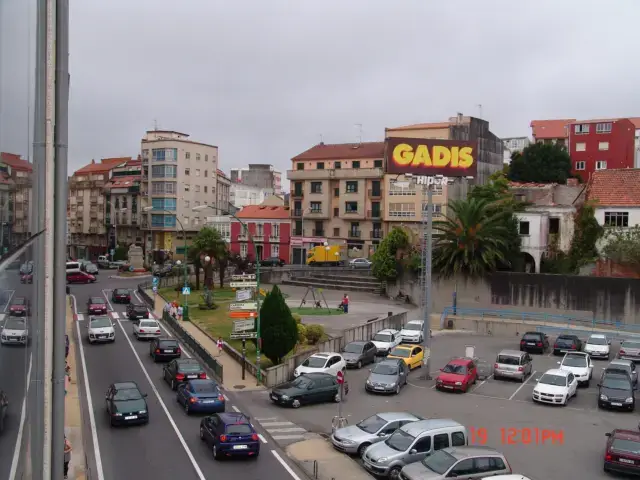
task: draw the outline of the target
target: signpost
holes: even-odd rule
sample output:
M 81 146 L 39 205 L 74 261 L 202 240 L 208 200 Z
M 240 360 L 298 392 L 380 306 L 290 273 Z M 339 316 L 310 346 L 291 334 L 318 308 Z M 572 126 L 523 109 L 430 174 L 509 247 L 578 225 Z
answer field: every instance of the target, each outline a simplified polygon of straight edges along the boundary
M 255 320 L 234 320 L 233 323 L 233 334 L 240 333 L 252 332 L 255 328 Z
M 184 286 L 182 290 L 182 294 L 185 295 L 190 295 L 190 287 L 186 286 Z
M 253 295 L 251 290 L 247 289 L 248 290 L 237 290 L 236 293 L 236 301 L 239 302 L 250 300 Z
M 230 310 L 243 310 L 256 311 L 257 309 L 257 302 L 245 302 L 241 303 L 231 303 L 230 306 Z
M 257 282 L 255 281 L 231 281 L 230 283 L 230 287 L 233 288 L 257 288 Z
M 244 319 L 242 320 L 234 320 L 233 325 L 233 331 L 230 336 L 231 339 L 242 339 L 242 379 L 245 380 L 246 339 L 254 339 L 258 337 L 254 318 L 258 318 L 258 311 L 259 305 L 256 297 L 257 293 L 258 284 L 256 275 L 248 274 L 241 275 L 233 275 L 230 284 L 231 287 L 241 289 L 236 291 L 236 302 L 230 304 L 229 309 L 229 317 L 233 319 Z

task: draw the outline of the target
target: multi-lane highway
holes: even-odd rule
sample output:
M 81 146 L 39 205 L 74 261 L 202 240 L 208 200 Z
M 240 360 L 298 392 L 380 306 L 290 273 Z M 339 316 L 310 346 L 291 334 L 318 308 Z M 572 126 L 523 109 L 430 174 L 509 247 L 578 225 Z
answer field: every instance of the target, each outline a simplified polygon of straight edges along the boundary
M 162 364 L 154 364 L 149 355 L 149 343 L 135 340 L 132 334 L 132 323 L 125 318 L 126 306 L 111 303 L 111 288 L 131 288 L 132 293 L 137 282 L 126 280 L 109 279 L 104 274 L 96 284 L 84 286 L 73 286 L 73 293 L 79 315 L 75 333 L 81 337 L 81 366 L 86 369 L 87 403 L 93 413 L 91 433 L 97 440 L 94 451 L 96 470 L 102 470 L 103 476 L 98 472 L 94 477 L 109 480 L 129 478 L 179 479 L 184 480 L 198 479 L 227 478 L 238 475 L 247 480 L 269 478 L 299 478 L 291 466 L 286 463 L 282 452 L 263 437 L 261 454 L 258 459 L 237 461 L 214 461 L 210 449 L 199 439 L 199 425 L 202 417 L 198 415 L 187 416 L 176 400 L 176 395 L 162 379 Z M 135 381 L 147 396 L 150 418 L 149 425 L 123 428 L 112 428 L 109 423 L 105 406 L 105 392 L 112 382 Z M 87 325 L 86 304 L 89 296 L 104 296 L 109 302 L 110 314 L 116 327 L 116 341 L 112 344 L 90 345 L 87 340 Z M 227 392 L 227 411 L 237 411 L 233 395 Z M 140 302 L 134 293 L 133 300 Z

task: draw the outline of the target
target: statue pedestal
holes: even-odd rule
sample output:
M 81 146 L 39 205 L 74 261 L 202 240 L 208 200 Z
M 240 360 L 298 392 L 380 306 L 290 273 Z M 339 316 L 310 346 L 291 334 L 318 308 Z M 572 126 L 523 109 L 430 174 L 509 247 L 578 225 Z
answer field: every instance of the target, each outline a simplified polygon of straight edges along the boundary
M 144 269 L 144 261 L 142 247 L 137 246 L 132 244 L 128 251 L 128 263 L 132 266 L 134 270 Z

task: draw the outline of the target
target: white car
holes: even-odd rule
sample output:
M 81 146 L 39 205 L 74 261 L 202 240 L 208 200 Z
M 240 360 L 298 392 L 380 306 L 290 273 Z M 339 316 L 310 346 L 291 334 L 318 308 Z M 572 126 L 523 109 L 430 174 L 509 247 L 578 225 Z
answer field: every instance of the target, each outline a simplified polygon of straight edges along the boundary
M 294 376 L 297 377 L 306 373 L 327 373 L 335 376 L 340 371 L 344 371 L 346 368 L 346 362 L 342 356 L 338 353 L 316 353 L 307 358 L 303 363 L 294 370 Z
M 593 371 L 594 366 L 588 353 L 580 352 L 566 352 L 562 361 L 556 363 L 560 365 L 559 369 L 573 373 L 579 384 L 589 386 Z
M 587 340 L 583 348 L 583 352 L 587 353 L 593 358 L 602 358 L 609 359 L 610 355 L 610 349 L 611 341 L 603 334 L 592 334 Z
M 162 334 L 161 328 L 157 321 L 147 319 L 143 319 L 138 322 L 133 324 L 133 334 L 138 340 L 145 339 L 159 338 Z
M 367 259 L 363 258 L 355 258 L 349 262 L 350 267 L 353 268 L 370 268 L 372 264 L 372 262 Z
M 412 320 L 403 326 L 400 332 L 401 340 L 404 343 L 422 343 L 423 339 L 423 330 L 424 320 Z
M 88 340 L 90 344 L 97 342 L 115 342 L 115 330 L 111 319 L 107 316 L 90 316 L 87 328 Z
M 533 391 L 532 398 L 534 402 L 538 402 L 563 405 L 566 405 L 571 398 L 577 394 L 578 382 L 573 373 L 565 370 L 555 369 L 547 371 L 538 379 Z
M 0 343 L 4 345 L 5 344 L 28 345 L 28 327 L 26 318 L 22 317 L 11 317 L 13 316 L 6 318 L 4 326 L 0 335 Z
M 402 338 L 399 331 L 392 329 L 383 329 L 375 334 L 372 340 L 377 349 L 377 355 L 387 355 L 389 351 L 400 344 L 402 340 Z

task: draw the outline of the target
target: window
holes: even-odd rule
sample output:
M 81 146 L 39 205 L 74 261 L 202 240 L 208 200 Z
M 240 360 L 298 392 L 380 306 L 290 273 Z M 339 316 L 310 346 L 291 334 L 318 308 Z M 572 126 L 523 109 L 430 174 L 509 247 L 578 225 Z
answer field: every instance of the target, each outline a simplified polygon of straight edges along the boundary
M 189 160 L 190 158 L 190 152 L 185 152 L 185 159 Z
M 168 148 L 166 149 L 152 149 L 152 160 L 158 162 L 164 162 L 177 161 L 177 149 Z
M 185 183 L 184 185 L 183 183 L 184 192 L 189 192 L 190 190 L 190 185 Z
M 152 166 L 152 178 L 177 178 L 177 167 L 172 165 L 161 165 L 159 166 Z
M 432 204 L 432 215 L 438 217 L 436 216 L 441 216 L 442 212 L 442 205 L 440 204 Z M 427 203 L 423 203 L 422 207 L 423 215 L 426 217 L 428 204 Z
M 177 206 L 177 200 L 174 198 L 152 198 L 152 209 L 175 211 Z
M 279 244 L 272 244 L 271 247 L 271 256 L 274 257 L 279 258 L 280 254 L 279 253 Z
M 439 434 L 434 436 L 434 440 L 433 445 L 434 450 L 440 450 L 444 448 L 448 448 L 449 446 L 449 438 L 448 434 L 444 433 L 445 434 Z
M 340 228 L 338 227 L 334 227 L 333 232 L 333 236 L 335 237 L 339 237 L 340 235 Z
M 208 154 L 205 154 L 205 162 L 208 162 L 209 159 Z
M 391 196 L 398 195 L 416 195 L 415 186 L 410 182 L 390 182 L 390 189 L 389 193 Z
M 200 206 L 200 202 L 199 201 L 195 201 L 194 204 L 195 207 Z
M 296 166 L 296 170 L 304 170 L 304 163 L 297 163 Z
M 198 153 L 196 153 L 196 161 L 200 161 L 201 159 L 201 155 Z
M 204 176 L 205 178 L 208 177 L 208 170 L 205 169 L 204 172 Z
M 200 175 L 200 169 L 196 169 L 195 172 L 196 177 L 199 177 Z
M 349 236 L 352 237 L 359 238 L 360 236 L 360 227 L 359 222 L 351 222 L 350 225 Z
M 452 446 L 454 447 L 458 446 L 462 446 L 466 445 L 466 441 L 465 436 L 463 432 L 453 432 L 451 435 Z
M 352 164 L 352 168 L 357 169 L 361 168 L 360 167 L 360 161 L 353 161 Z
M 575 168 L 577 170 L 585 170 L 585 162 L 583 161 L 578 161 L 577 163 L 576 161 Z
M 608 227 L 625 227 L 625 228 L 629 226 L 629 212 L 605 212 L 604 219 L 604 225 Z
M 341 169 L 341 162 L 339 161 L 335 161 L 334 164 L 334 168 L 337 169 Z
M 374 168 L 382 168 L 383 166 L 383 160 L 374 160 Z
M 185 168 L 184 170 L 184 174 L 187 176 L 191 175 L 190 174 L 190 168 Z
M 419 453 L 426 453 L 430 451 L 431 449 L 431 437 L 427 435 L 427 436 L 421 438 L 415 442 L 412 448 L 413 449 L 414 449 Z
M 599 151 L 608 151 L 609 149 L 609 142 L 599 142 L 599 146 L 598 147 Z
M 183 200 L 183 204 L 185 208 L 190 208 L 190 201 L 188 200 Z
M 176 218 L 174 215 L 152 214 L 151 217 L 151 226 L 157 228 L 172 227 L 176 227 Z
M 204 189 L 204 193 L 208 193 L 208 188 L 205 184 Z M 206 171 L 205 172 L 206 174 Z
M 356 202 L 345 202 L 345 213 L 358 213 L 358 203 Z
M 612 130 L 612 125 L 611 121 L 606 123 L 598 123 L 596 126 L 596 133 L 600 134 L 605 133 L 610 133 Z
M 274 237 L 279 237 L 280 235 L 280 231 L 279 224 L 275 223 L 271 225 L 271 235 Z
M 574 125 L 574 133 L 577 135 L 584 134 L 588 134 L 589 132 L 589 124 L 577 124 L 579 125 Z
M 333 215 L 334 217 L 338 217 L 339 215 L 339 207 L 334 207 Z
M 320 202 L 310 202 L 310 213 L 321 213 L 322 209 L 322 203 Z
M 371 195 L 374 196 L 381 196 L 381 182 L 378 180 L 373 180 L 371 186 L 372 186 L 371 191 Z
M 176 194 L 176 182 L 171 182 L 153 181 L 152 184 L 152 194 Z
M 607 162 L 605 161 L 596 161 L 596 170 L 603 170 L 607 168 Z
M 196 185 L 195 188 L 195 192 L 199 193 L 200 191 L 200 185 Z
M 519 224 L 519 234 L 522 235 L 529 235 L 530 233 L 530 222 L 526 221 L 520 221 Z
M 415 217 L 415 203 L 389 203 L 389 216 L 392 217 L 402 218 Z
M 357 193 L 358 191 L 358 182 L 356 181 L 347 181 L 346 184 L 346 193 Z
M 186 216 L 184 217 L 183 217 L 182 221 L 183 225 L 188 225 L 189 223 L 190 218 Z
M 558 218 L 549 218 L 549 234 L 558 234 L 560 229 L 560 219 Z
M 318 169 L 322 169 L 323 170 L 325 165 L 324 162 L 317 162 L 316 164 L 316 168 Z
M 322 192 L 322 182 L 311 182 L 311 193 L 317 194 L 321 194 Z
M 248 245 L 245 243 L 241 243 L 240 248 L 240 255 L 243 259 L 247 257 L 248 251 Z
M 262 236 L 264 235 L 264 231 L 263 224 L 261 223 L 257 223 L 256 226 L 256 235 L 258 236 Z
M 450 472 L 454 474 L 458 477 L 468 475 L 472 475 L 477 472 L 475 472 L 473 459 L 464 459 L 456 464 Z
M 586 151 L 586 143 L 582 142 L 578 143 L 576 143 L 575 147 L 575 151 L 578 152 L 582 152 Z

